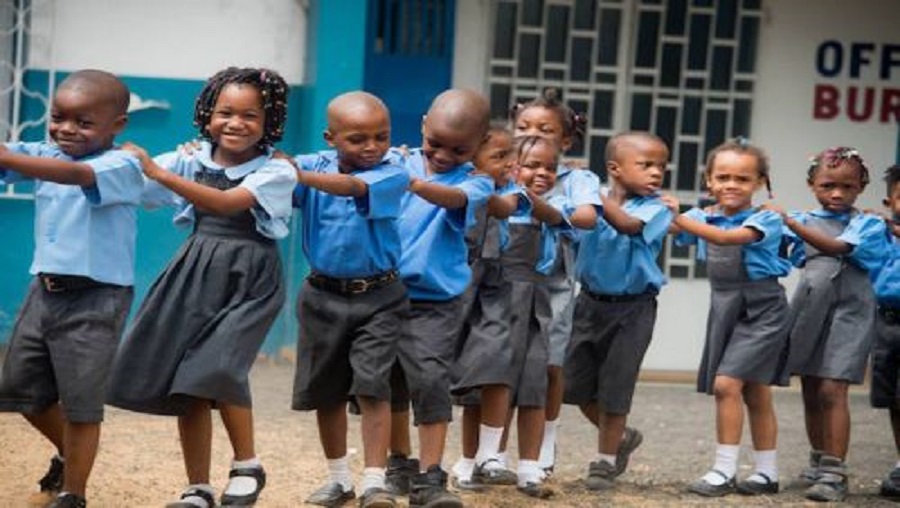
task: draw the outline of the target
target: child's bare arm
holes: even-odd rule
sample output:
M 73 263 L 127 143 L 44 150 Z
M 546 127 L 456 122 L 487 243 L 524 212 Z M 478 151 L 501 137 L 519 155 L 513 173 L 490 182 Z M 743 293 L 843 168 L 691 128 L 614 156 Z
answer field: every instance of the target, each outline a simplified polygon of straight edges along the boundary
M 491 195 L 488 201 L 488 214 L 493 217 L 501 219 L 505 219 L 512 215 L 518 208 L 520 199 L 519 194 L 508 194 L 503 196 L 497 195 Z
M 425 181 L 417 178 L 412 178 L 409 186 L 409 190 L 434 205 L 449 209 L 455 209 L 465 207 L 468 202 L 468 198 L 465 192 L 460 189 L 430 182 Z
M 561 212 L 547 203 L 544 199 L 531 191 L 527 191 L 532 204 L 532 216 L 540 221 L 552 226 L 560 224 L 564 219 L 564 218 Z
M 579 229 L 592 229 L 596 226 L 597 216 L 596 208 L 592 205 L 583 205 L 576 207 L 575 211 L 569 216 L 569 222 L 575 227 Z
M 198 207 L 218 215 L 232 215 L 249 209 L 256 205 L 256 199 L 250 191 L 245 188 L 237 187 L 223 191 L 188 180 L 157 165 L 144 149 L 131 143 L 125 143 L 122 148 L 132 153 L 140 160 L 144 174 L 149 178 L 158 182 L 167 188 L 183 197 Z
M 7 169 L 31 178 L 67 185 L 77 185 L 83 187 L 92 187 L 96 181 L 94 170 L 88 164 L 45 157 L 39 157 L 15 153 L 0 144 L 0 168 Z
M 718 227 L 694 220 L 684 215 L 675 215 L 673 222 L 681 231 L 704 239 L 711 243 L 718 245 L 745 245 L 759 240 L 762 236 L 762 232 L 750 227 L 740 227 L 733 229 L 726 230 Z
M 643 230 L 644 224 L 641 220 L 628 214 L 622 209 L 620 201 L 616 197 L 600 195 L 603 203 L 603 216 L 609 224 L 621 234 L 630 235 L 637 235 Z
M 818 230 L 804 225 L 795 219 L 785 216 L 785 224 L 803 240 L 811 245 L 826 255 L 843 255 L 848 254 L 853 250 L 853 246 L 839 239 L 829 236 Z

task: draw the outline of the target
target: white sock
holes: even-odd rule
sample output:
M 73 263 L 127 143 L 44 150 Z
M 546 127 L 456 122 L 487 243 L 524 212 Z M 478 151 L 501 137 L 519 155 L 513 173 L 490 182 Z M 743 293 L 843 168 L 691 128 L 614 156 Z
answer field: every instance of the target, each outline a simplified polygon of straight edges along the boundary
M 254 492 L 257 488 L 257 479 L 247 476 L 230 477 L 225 490 L 225 494 L 236 496 L 248 495 Z M 261 468 L 261 464 L 257 456 L 253 458 L 239 461 L 233 460 L 231 467 L 233 469 L 256 468 Z
M 331 481 L 341 484 L 345 492 L 350 490 L 353 488 L 353 484 L 349 466 L 349 461 L 348 456 L 346 456 L 340 458 L 327 460 L 328 463 L 329 477 Z
M 616 454 L 608 454 L 598 453 L 596 457 L 595 462 L 605 461 L 609 464 L 614 465 L 616 464 Z
M 555 462 L 556 435 L 559 419 L 545 421 L 543 440 L 541 446 L 538 462 L 542 469 L 553 467 Z
M 204 498 L 197 496 L 188 496 L 180 500 L 180 502 L 193 504 L 199 508 L 211 508 Z M 185 490 L 192 489 L 202 490 L 210 494 L 215 499 L 215 491 L 210 484 L 193 484 L 188 486 Z
M 543 477 L 542 470 L 536 460 L 523 460 L 519 459 L 517 470 L 518 482 L 518 486 L 524 487 L 529 483 L 541 483 Z
M 716 460 L 713 469 L 725 474 L 729 479 L 734 477 L 737 469 L 737 464 L 739 456 L 740 445 L 732 445 L 718 444 L 716 448 Z M 711 471 L 703 477 L 703 480 L 712 485 L 723 485 L 727 480 L 717 473 Z
M 501 468 L 508 469 L 508 455 L 506 451 L 500 451 L 493 457 Z
M 365 467 L 363 471 L 362 482 L 361 488 L 363 493 L 373 488 L 384 489 L 385 487 L 385 468 L 373 467 Z
M 499 452 L 503 431 L 503 427 L 492 427 L 482 424 L 479 427 L 479 444 L 475 459 L 476 464 L 482 464 L 489 459 L 494 458 Z
M 452 470 L 453 475 L 458 479 L 467 481 L 470 480 L 476 463 L 475 459 L 473 458 L 460 457 L 457 462 L 453 465 Z
M 774 482 L 778 481 L 777 450 L 773 449 L 771 450 L 754 450 L 755 473 L 762 473 Z M 763 478 L 759 478 L 759 480 L 763 480 Z

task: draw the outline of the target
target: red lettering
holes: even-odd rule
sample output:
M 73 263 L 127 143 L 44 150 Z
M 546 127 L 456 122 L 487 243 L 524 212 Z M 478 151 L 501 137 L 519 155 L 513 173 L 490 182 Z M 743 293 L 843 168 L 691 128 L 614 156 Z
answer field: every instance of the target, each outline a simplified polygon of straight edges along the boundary
M 847 108 L 847 115 L 850 120 L 856 122 L 863 122 L 869 120 L 873 112 L 875 90 L 869 86 L 863 89 L 852 85 L 848 89 Z M 860 90 L 862 90 L 863 96 L 863 103 L 862 112 L 858 111 Z
M 821 120 L 830 120 L 836 118 L 840 112 L 839 101 L 840 95 L 839 91 L 835 86 L 829 85 L 816 85 L 814 95 L 814 119 Z
M 880 115 L 880 120 L 882 123 L 893 122 L 900 122 L 900 89 L 892 88 L 883 90 Z

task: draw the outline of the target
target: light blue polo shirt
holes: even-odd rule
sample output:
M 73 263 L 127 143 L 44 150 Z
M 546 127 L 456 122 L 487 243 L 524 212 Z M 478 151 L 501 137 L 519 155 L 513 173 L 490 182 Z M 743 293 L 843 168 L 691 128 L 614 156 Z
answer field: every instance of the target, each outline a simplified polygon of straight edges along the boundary
M 401 201 L 407 190 L 410 179 L 405 169 L 386 160 L 381 164 L 370 169 L 353 171 L 349 174 L 365 182 L 369 188 L 366 196 L 358 197 L 336 196 L 299 183 L 294 192 L 295 206 L 301 209 L 303 249 L 312 270 L 331 277 L 340 278 L 369 277 L 398 267 L 401 249 L 397 222 Z M 302 169 L 318 173 L 335 174 L 340 173 L 336 151 L 325 151 L 317 154 L 299 156 L 295 159 Z
M 570 216 L 576 208 L 585 205 L 595 206 L 599 214 L 602 209 L 602 202 L 600 198 L 600 178 L 590 170 L 572 168 L 566 165 L 560 164 L 557 168 L 557 179 L 553 188 L 547 193 L 548 199 L 560 194 L 566 197 L 569 208 L 565 210 L 561 210 L 566 217 Z
M 266 238 L 279 239 L 286 237 L 289 232 L 289 223 L 292 212 L 292 201 L 291 197 L 297 182 L 295 169 L 288 161 L 272 158 L 272 151 L 239 165 L 225 168 L 212 160 L 212 144 L 203 141 L 200 149 L 189 154 L 181 152 L 171 152 L 159 155 L 154 159 L 158 165 L 186 179 L 194 180 L 194 175 L 202 169 L 213 172 L 223 172 L 230 181 L 242 180 L 239 186 L 248 190 L 255 197 L 256 205 L 249 210 L 256 222 L 256 230 Z M 190 202 L 157 182 L 147 179 L 145 190 L 142 201 L 144 206 L 151 209 L 163 206 L 170 206 L 176 209 L 173 221 L 177 226 L 188 226 L 193 224 L 195 219 L 194 205 Z
M 890 243 L 884 262 L 879 268 L 872 273 L 873 279 L 873 287 L 879 304 L 885 305 L 895 308 L 900 308 L 900 243 L 897 238 L 893 238 Z
M 644 226 L 639 234 L 627 235 L 619 232 L 600 214 L 594 229 L 581 234 L 576 261 L 576 277 L 590 292 L 608 295 L 630 295 L 648 293 L 657 293 L 667 281 L 657 263 L 657 258 L 672 219 L 672 214 L 658 196 L 636 196 L 625 201 L 621 207 L 625 213 L 643 222 Z
M 845 242 L 853 247 L 850 253 L 843 257 L 858 267 L 871 272 L 880 268 L 883 263 L 885 255 L 889 249 L 889 234 L 883 219 L 875 215 L 860 213 L 852 214 L 848 212 L 838 213 L 822 209 L 803 212 L 794 212 L 789 215 L 803 225 L 808 225 L 813 218 L 835 220 L 844 225 L 845 229 L 836 239 Z M 789 233 L 794 241 L 794 247 L 791 253 L 791 260 L 796 267 L 804 266 L 806 259 L 805 242 L 793 233 Z
M 101 282 L 126 286 L 133 286 L 137 211 L 143 187 L 141 165 L 135 156 L 120 150 L 109 150 L 75 160 L 91 167 L 95 173 L 95 184 L 91 187 L 82 187 L 37 180 L 35 184 L 35 250 L 30 272 L 85 276 Z M 71 157 L 63 153 L 54 143 L 10 143 L 5 146 L 14 153 L 72 161 Z M 11 183 L 27 179 L 13 171 L 0 168 L 0 183 Z
M 513 214 L 521 214 L 530 215 L 532 210 L 532 204 L 525 190 L 518 184 L 510 180 L 506 185 L 495 190 L 496 195 L 505 196 L 515 194 L 518 198 L 517 210 Z M 509 243 L 509 223 L 508 219 L 498 220 L 499 228 L 499 245 L 501 253 L 505 251 Z
M 446 301 L 463 293 L 468 285 L 471 277 L 471 271 L 467 261 L 467 249 L 464 238 L 466 230 L 475 224 L 475 210 L 484 205 L 494 190 L 494 182 L 489 176 L 481 174 L 470 174 L 473 168 L 467 163 L 442 173 L 426 174 L 425 159 L 421 150 L 415 149 L 405 158 L 404 165 L 409 174 L 425 181 L 457 188 L 467 195 L 467 206 L 456 209 L 447 209 L 434 205 L 413 193 L 406 193 L 402 200 L 398 223 L 402 248 L 400 271 L 408 290 L 409 299 L 416 300 Z
M 751 207 L 728 217 L 718 212 L 708 213 L 699 208 L 694 208 L 683 214 L 691 219 L 712 225 L 724 230 L 728 230 L 744 227 L 751 228 L 763 234 L 759 240 L 742 246 L 743 263 L 750 280 L 759 280 L 772 277 L 782 277 L 789 274 L 791 267 L 790 261 L 780 255 L 784 238 L 784 221 L 778 213 L 768 210 L 759 211 Z M 697 259 L 706 260 L 706 241 L 695 236 L 682 232 L 677 235 L 675 240 L 678 245 L 697 244 Z

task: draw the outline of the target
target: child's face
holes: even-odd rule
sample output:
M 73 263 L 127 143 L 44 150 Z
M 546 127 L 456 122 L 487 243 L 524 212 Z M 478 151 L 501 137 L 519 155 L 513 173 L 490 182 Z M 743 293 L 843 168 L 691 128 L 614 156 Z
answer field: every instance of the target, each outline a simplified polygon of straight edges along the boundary
M 112 147 L 115 136 L 126 126 L 127 118 L 98 93 L 93 93 L 82 88 L 73 88 L 65 87 L 58 90 L 54 96 L 50 113 L 49 134 L 64 153 L 74 158 L 80 158 Z
M 505 133 L 497 133 L 495 132 L 484 142 L 476 153 L 473 159 L 473 163 L 478 170 L 491 176 L 498 187 L 502 187 L 508 184 L 512 167 L 515 161 L 515 157 L 512 137 Z
M 845 212 L 852 208 L 858 196 L 863 190 L 859 170 L 850 164 L 843 163 L 833 168 L 821 167 L 815 172 L 810 188 L 823 209 L 834 212 Z
M 639 138 L 626 140 L 618 150 L 615 161 L 610 161 L 607 165 L 607 171 L 615 180 L 617 184 L 623 187 L 628 195 L 648 196 L 657 194 L 660 190 L 667 167 L 669 154 L 668 150 L 664 144 L 654 140 Z
M 235 159 L 249 159 L 255 157 L 258 153 L 257 145 L 263 137 L 265 124 L 265 116 L 261 95 L 257 88 L 248 84 L 239 84 L 231 83 L 222 88 L 214 106 L 207 129 L 212 140 L 216 144 L 219 155 Z
M 367 169 L 379 164 L 390 147 L 390 121 L 385 111 L 381 109 L 369 110 L 356 109 L 341 115 L 337 115 L 330 123 L 329 129 L 325 133 L 325 138 L 328 144 L 337 151 L 341 168 L 346 170 Z
M 571 138 L 564 135 L 564 128 L 559 114 L 555 111 L 548 108 L 537 106 L 532 106 L 521 110 L 516 118 L 514 128 L 514 135 L 517 137 L 528 136 L 539 136 L 550 140 L 556 143 L 560 146 L 560 150 L 564 152 L 570 148 L 572 143 Z
M 423 138 L 422 149 L 427 161 L 428 170 L 435 173 L 443 173 L 472 160 L 483 139 L 483 133 L 473 127 L 460 129 L 448 128 L 444 122 L 440 121 L 439 114 L 428 114 L 423 121 L 422 130 Z
M 753 154 L 741 153 L 730 151 L 724 151 L 717 154 L 713 161 L 712 168 L 706 179 L 707 186 L 723 213 L 727 215 L 733 214 L 752 206 L 752 200 L 754 193 L 764 185 L 765 179 L 760 175 L 758 167 L 758 160 Z
M 558 151 L 552 142 L 535 143 L 522 156 L 517 165 L 519 183 L 536 194 L 541 195 L 550 190 L 556 182 L 558 161 Z

